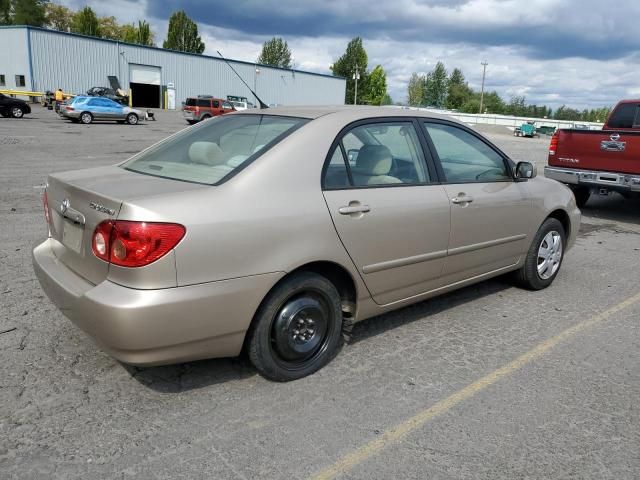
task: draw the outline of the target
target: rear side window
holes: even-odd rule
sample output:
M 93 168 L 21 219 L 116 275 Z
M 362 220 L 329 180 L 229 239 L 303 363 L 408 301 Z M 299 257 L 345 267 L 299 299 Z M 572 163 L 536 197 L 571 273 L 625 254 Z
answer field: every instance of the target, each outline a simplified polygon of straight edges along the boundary
M 447 182 L 455 183 L 507 181 L 512 180 L 503 157 L 489 146 L 472 134 L 460 128 L 450 125 L 431 123 L 424 123 L 425 127 L 434 145 Z
M 185 105 L 188 106 L 196 106 L 196 99 L 194 98 L 187 98 L 185 102 Z
M 344 134 L 333 152 L 323 180 L 324 187 L 328 189 L 337 188 L 384 186 L 408 184 L 424 184 L 430 181 L 423 152 L 413 122 L 385 122 L 360 125 Z
M 161 142 L 121 165 L 125 169 L 150 175 L 184 181 L 207 184 L 215 184 L 219 183 L 249 162 L 257 158 L 265 151 L 285 138 L 296 129 L 305 124 L 309 120 L 300 118 L 263 115 L 223 115 L 201 123 L 199 127 L 186 129 L 179 134 Z
M 631 128 L 640 122 L 637 118 L 638 110 L 638 105 L 633 103 L 626 103 L 618 106 L 612 113 L 608 123 L 608 127 L 613 128 Z
M 205 107 L 209 108 L 211 105 L 211 103 L 209 99 L 198 99 L 197 102 L 197 106 L 201 107 Z

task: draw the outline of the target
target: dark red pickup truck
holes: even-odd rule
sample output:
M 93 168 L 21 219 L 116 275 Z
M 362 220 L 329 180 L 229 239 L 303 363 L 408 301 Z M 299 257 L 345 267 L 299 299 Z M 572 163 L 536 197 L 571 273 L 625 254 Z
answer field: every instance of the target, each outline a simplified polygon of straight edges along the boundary
M 545 176 L 567 184 L 574 192 L 579 208 L 585 205 L 591 193 L 595 192 L 605 195 L 615 191 L 626 197 L 640 196 L 640 100 L 623 100 L 617 104 L 607 120 L 602 130 L 564 129 L 557 131 L 552 138 L 549 149 L 548 164 L 545 168 Z

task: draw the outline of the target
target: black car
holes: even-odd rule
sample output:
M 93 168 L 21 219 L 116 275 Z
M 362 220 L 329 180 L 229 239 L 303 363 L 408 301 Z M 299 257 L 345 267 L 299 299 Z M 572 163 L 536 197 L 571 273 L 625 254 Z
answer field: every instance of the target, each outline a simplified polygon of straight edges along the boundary
M 31 113 L 31 109 L 27 102 L 16 98 L 10 97 L 0 93 L 0 114 L 4 117 L 22 118 L 26 114 Z

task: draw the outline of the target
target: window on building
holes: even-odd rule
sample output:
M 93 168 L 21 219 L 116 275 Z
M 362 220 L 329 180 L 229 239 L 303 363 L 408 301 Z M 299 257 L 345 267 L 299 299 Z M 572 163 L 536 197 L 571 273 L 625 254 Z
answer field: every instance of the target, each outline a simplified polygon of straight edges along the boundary
M 25 87 L 26 85 L 25 76 L 23 75 L 16 75 L 15 78 L 16 86 L 19 87 Z
M 6 82 L 5 75 L 1 74 L 3 75 L 0 75 L 0 86 L 6 86 Z

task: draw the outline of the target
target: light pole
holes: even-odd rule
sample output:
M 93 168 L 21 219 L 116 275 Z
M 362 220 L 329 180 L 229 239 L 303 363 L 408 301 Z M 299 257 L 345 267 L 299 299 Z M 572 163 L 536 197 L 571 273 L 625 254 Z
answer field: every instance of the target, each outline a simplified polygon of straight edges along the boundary
M 355 81 L 354 103 L 355 106 L 357 103 L 357 95 L 358 81 L 360 78 L 359 70 L 358 69 L 358 65 L 356 64 L 355 68 L 355 72 L 352 77 Z
M 255 68 L 254 77 L 254 92 L 256 92 L 257 79 L 257 75 L 261 74 L 260 73 L 260 69 L 259 69 L 256 64 Z
M 481 93 L 480 106 L 479 113 L 482 114 L 483 106 L 484 86 L 485 82 L 486 68 L 488 64 L 485 59 L 485 61 L 480 63 L 483 67 L 483 73 L 482 80 Z

